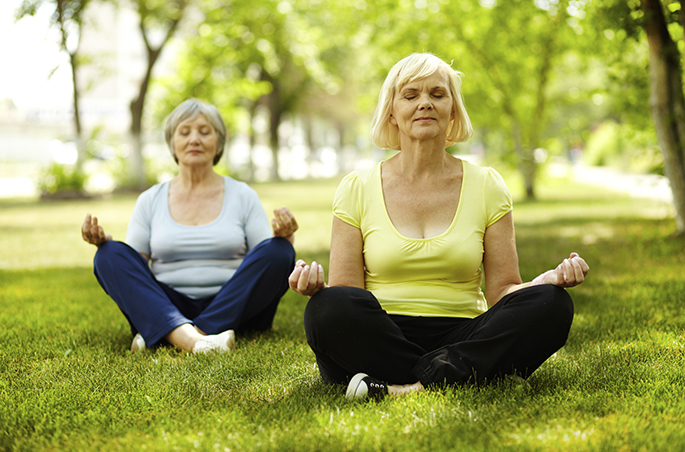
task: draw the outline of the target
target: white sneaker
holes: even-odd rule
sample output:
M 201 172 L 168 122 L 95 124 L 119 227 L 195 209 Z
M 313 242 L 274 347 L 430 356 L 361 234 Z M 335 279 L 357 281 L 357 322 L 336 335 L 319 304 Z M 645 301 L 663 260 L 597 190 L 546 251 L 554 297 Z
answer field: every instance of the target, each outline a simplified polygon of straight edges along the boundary
M 388 393 L 388 384 L 380 380 L 371 377 L 364 373 L 357 373 L 351 379 L 346 392 L 346 398 L 351 399 L 359 399 L 367 397 L 378 399 L 385 397 Z
M 193 353 L 207 353 L 214 350 L 221 352 L 229 352 L 235 348 L 235 334 L 233 330 L 228 330 L 216 335 L 208 335 L 201 338 L 195 345 L 193 349 Z
M 138 332 L 134 337 L 131 346 L 131 353 L 143 352 L 147 349 L 145 341 L 142 336 Z

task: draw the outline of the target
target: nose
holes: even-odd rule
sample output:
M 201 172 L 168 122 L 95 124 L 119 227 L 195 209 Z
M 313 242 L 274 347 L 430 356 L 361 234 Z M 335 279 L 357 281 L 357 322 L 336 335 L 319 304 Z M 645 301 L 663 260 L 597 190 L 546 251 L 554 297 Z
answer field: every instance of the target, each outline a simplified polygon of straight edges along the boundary
M 191 130 L 189 140 L 190 138 L 190 142 L 194 143 L 198 143 L 200 141 L 199 139 L 199 135 L 200 137 L 199 131 L 195 130 Z
M 431 102 L 429 97 L 427 96 L 421 96 L 418 106 L 419 110 L 431 110 L 433 107 L 432 102 Z

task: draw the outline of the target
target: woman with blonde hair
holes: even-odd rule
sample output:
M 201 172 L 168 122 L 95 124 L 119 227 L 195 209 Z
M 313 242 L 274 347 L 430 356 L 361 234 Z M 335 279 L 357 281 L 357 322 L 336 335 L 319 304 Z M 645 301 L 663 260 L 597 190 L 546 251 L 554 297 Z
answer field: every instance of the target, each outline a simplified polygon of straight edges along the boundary
M 298 261 L 289 279 L 291 289 L 310 297 L 305 313 L 305 331 L 324 381 L 348 384 L 347 397 L 407 394 L 432 385 L 490 381 L 508 374 L 526 378 L 566 342 L 573 316 L 573 304 L 565 289 L 582 283 L 589 269 L 583 259 L 574 252 L 555 268 L 524 284 L 519 273 L 510 193 L 500 175 L 493 169 L 477 167 L 446 152 L 446 146 L 469 139 L 473 130 L 461 96 L 461 74 L 432 53 L 408 55 L 391 69 L 382 87 L 371 133 L 377 146 L 401 151 L 367 171 L 356 171 L 343 178 L 334 199 L 329 281 L 326 285 L 323 266 Z M 480 288 L 484 277 L 485 293 Z

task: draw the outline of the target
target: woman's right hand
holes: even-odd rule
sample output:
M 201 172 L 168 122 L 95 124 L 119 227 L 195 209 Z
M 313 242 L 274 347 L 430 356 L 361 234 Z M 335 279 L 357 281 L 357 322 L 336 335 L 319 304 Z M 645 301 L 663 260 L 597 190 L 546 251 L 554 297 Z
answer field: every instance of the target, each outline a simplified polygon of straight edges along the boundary
M 82 225 L 81 229 L 83 240 L 98 247 L 107 241 L 112 240 L 112 236 L 105 233 L 103 227 L 99 225 L 97 217 L 93 217 L 89 214 L 87 214 Z
M 311 267 L 304 261 L 300 259 L 296 262 L 295 267 L 289 278 L 289 285 L 291 289 L 300 294 L 310 297 L 326 287 L 328 287 L 324 279 L 324 270 L 322 265 L 312 262 Z

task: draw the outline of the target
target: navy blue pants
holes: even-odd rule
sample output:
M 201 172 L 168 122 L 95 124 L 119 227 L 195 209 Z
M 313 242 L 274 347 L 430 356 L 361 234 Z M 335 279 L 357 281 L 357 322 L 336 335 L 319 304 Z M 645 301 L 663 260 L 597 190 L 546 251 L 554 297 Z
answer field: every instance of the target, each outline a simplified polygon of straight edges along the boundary
M 207 334 L 216 334 L 229 329 L 240 331 L 255 330 L 259 331 L 271 328 L 278 304 L 288 287 L 287 279 L 294 267 L 295 252 L 291 243 L 283 238 L 271 238 L 263 241 L 249 252 L 231 279 L 224 284 L 216 295 L 204 298 L 194 299 L 178 292 L 155 278 L 146 261 L 139 253 L 125 243 L 114 241 L 108 241 L 99 247 L 94 259 L 94 274 L 105 291 L 117 304 L 128 320 L 133 334 L 140 333 L 149 347 L 156 344 L 177 327 L 186 323 L 192 323 Z
M 519 290 L 504 297 L 490 309 L 476 318 L 415 317 L 398 315 L 387 315 L 370 291 L 348 287 L 333 287 L 322 290 L 311 298 L 305 310 L 305 329 L 308 342 L 315 354 L 322 378 L 329 383 L 346 383 L 356 373 L 363 372 L 392 384 L 410 384 L 419 381 L 425 386 L 444 383 L 451 384 L 491 381 L 504 375 L 515 374 L 526 378 L 566 342 L 573 318 L 573 305 L 570 297 L 564 289 L 551 285 L 540 285 Z

